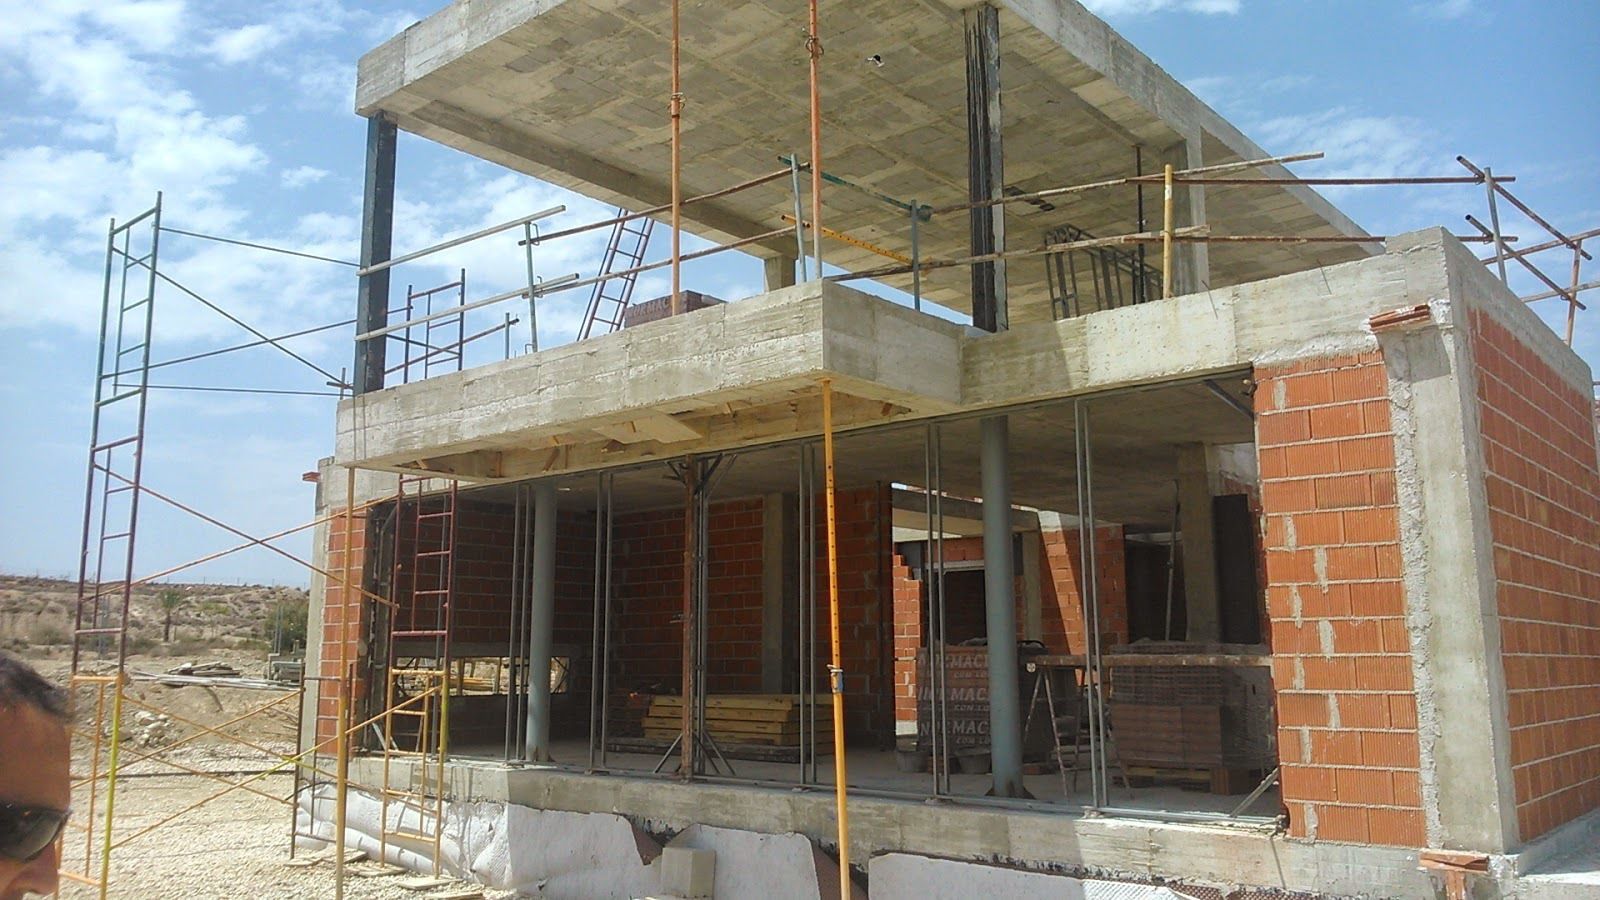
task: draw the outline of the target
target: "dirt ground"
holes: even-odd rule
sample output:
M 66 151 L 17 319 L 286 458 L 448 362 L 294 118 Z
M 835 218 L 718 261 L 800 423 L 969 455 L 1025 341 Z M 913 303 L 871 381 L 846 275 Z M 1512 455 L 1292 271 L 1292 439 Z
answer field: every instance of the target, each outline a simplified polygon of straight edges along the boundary
M 330 860 L 307 867 L 289 866 L 292 776 L 288 771 L 254 777 L 272 767 L 294 751 L 295 695 L 279 691 L 194 685 L 172 686 L 139 679 L 128 687 L 124 723 L 123 763 L 116 796 L 115 838 L 127 843 L 112 851 L 111 896 L 133 898 L 249 898 L 267 900 L 334 896 L 334 874 Z M 424 898 L 431 893 L 406 890 L 397 883 L 407 875 L 368 877 L 382 868 L 368 861 L 349 865 L 344 894 L 351 898 Z M 76 698 L 78 727 L 88 732 L 74 741 L 74 778 L 88 773 L 93 752 L 94 689 L 81 687 Z M 70 827 L 64 842 L 64 869 L 83 872 L 88 835 Z M 196 662 L 227 661 L 246 675 L 259 675 L 261 655 L 224 651 L 196 658 Z M 160 674 L 177 662 L 171 658 L 136 656 L 129 659 L 129 672 Z M 63 658 L 30 659 L 45 677 L 65 685 L 70 664 Z M 223 776 L 234 782 L 254 778 L 246 792 L 205 776 L 181 773 L 159 759 Z M 76 899 L 97 897 L 97 891 L 64 878 L 60 897 Z M 86 786 L 74 793 L 74 809 L 81 820 L 90 803 Z M 257 746 L 253 747 L 207 733 L 202 727 L 220 728 Z M 95 801 L 96 817 L 104 815 L 103 787 Z M 279 706 L 241 719 L 246 714 L 281 699 Z M 486 898 L 512 897 L 509 892 L 485 891 Z M 137 832 L 170 818 L 144 835 Z M 317 854 L 300 851 L 300 859 Z

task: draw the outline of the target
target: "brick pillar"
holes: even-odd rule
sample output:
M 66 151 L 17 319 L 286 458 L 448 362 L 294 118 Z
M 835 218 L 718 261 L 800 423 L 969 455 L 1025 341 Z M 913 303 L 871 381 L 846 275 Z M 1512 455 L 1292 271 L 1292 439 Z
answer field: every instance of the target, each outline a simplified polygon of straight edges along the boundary
M 343 582 L 348 572 L 358 588 L 361 584 L 366 561 L 367 517 L 365 511 L 359 511 L 351 518 L 342 513 L 332 517 L 327 524 L 327 546 L 323 565 L 329 576 L 321 579 L 323 592 L 318 674 L 327 679 L 346 677 L 345 681 L 324 680 L 320 686 L 315 732 L 317 743 L 333 739 L 337 730 L 337 692 L 343 684 L 354 698 L 359 698 L 365 690 L 350 677 L 364 670 L 358 661 L 364 648 L 364 637 L 368 624 L 364 617 L 365 608 L 358 590 L 347 590 Z M 349 668 L 341 673 L 340 658 L 346 659 Z M 346 529 L 350 543 L 346 547 Z
M 1380 353 L 1307 360 L 1257 371 L 1256 407 L 1263 510 L 1266 518 L 1267 592 L 1278 706 L 1283 795 L 1295 837 L 1415 847 L 1425 845 L 1417 718 L 1405 589 L 1402 581 L 1394 450 L 1385 367 Z

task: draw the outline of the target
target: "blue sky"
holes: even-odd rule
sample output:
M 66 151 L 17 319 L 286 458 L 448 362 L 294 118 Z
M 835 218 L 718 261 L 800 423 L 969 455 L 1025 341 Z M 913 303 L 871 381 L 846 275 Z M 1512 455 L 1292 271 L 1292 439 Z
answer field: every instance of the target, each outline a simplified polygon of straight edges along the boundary
M 165 190 L 167 225 L 347 259 L 356 256 L 364 122 L 349 110 L 359 54 L 434 8 L 385 3 L 211 3 L 194 0 L 0 2 L 0 346 L 6 376 L 0 380 L 0 469 L 8 478 L 0 505 L 0 571 L 75 574 L 106 220 L 135 214 Z M 1520 179 L 1513 189 L 1559 226 L 1574 231 L 1600 225 L 1600 115 L 1594 111 L 1600 4 L 1295 0 L 1101 0 L 1090 4 L 1151 57 L 1273 153 L 1323 149 L 1330 159 L 1298 169 L 1304 174 L 1459 174 L 1458 152 Z M 151 403 L 146 483 L 255 535 L 292 527 L 311 518 L 312 489 L 298 477 L 332 450 L 332 398 L 158 391 Z M 570 208 L 555 227 L 605 216 L 602 206 L 403 134 L 399 151 L 397 253 L 561 202 Z M 167 235 L 161 270 L 271 335 L 338 321 L 353 310 L 354 284 L 348 269 Z M 1440 223 L 1464 231 L 1463 213 L 1484 214 L 1482 190 L 1474 188 L 1330 190 L 1330 198 L 1370 231 L 1393 232 Z M 165 369 L 155 383 L 325 391 L 324 379 L 268 348 Z M 397 289 L 443 282 L 465 265 L 472 297 L 518 285 L 523 261 L 510 239 L 483 242 L 397 273 Z M 185 515 L 146 503 L 137 570 L 145 573 L 231 545 L 236 539 Z M 240 343 L 250 336 L 172 290 L 158 293 L 157 360 Z M 304 570 L 266 551 L 250 551 L 196 569 L 192 576 L 304 584 Z M 745 296 L 760 287 L 754 260 L 726 258 L 692 267 L 687 286 L 725 297 Z M 543 250 L 537 262 L 542 277 L 593 272 L 604 234 Z M 587 293 L 575 290 L 540 305 L 541 343 L 570 340 Z M 349 364 L 349 332 L 341 329 L 296 340 L 295 349 L 335 373 Z M 1578 349 L 1592 365 L 1600 358 L 1599 310 L 1580 317 Z M 1533 226 L 1507 214 L 1506 230 L 1537 241 Z M 637 296 L 664 293 L 664 277 L 645 277 Z M 504 347 L 495 340 L 480 346 L 478 359 L 499 358 Z M 282 542 L 291 553 L 308 555 L 308 537 Z M 1569 261 L 1551 256 L 1548 268 L 1564 277 Z M 1520 292 L 1538 290 L 1527 277 L 1516 276 Z

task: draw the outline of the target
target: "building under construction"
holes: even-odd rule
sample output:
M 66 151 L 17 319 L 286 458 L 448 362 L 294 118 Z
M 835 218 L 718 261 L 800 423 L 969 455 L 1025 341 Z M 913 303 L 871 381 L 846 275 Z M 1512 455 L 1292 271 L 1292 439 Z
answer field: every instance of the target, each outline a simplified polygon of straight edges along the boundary
M 1504 282 L 1505 266 L 1527 260 L 1499 230 L 1368 235 L 1313 189 L 1354 180 L 1299 178 L 1239 132 L 1074 0 L 884 2 L 806 3 L 509 0 L 451 4 L 361 59 L 356 103 L 369 128 L 353 395 L 339 403 L 336 454 L 320 468 L 313 620 L 323 623 L 302 742 L 336 761 L 301 792 L 301 831 L 406 862 L 569 897 L 717 890 L 718 896 L 1084 895 L 1162 884 L 1196 896 L 1579 896 L 1534 875 L 1545 862 L 1600 841 L 1600 478 L 1590 368 Z M 392 235 L 398 129 L 619 206 L 617 219 L 584 225 L 546 211 L 506 225 L 528 254 L 592 229 L 612 234 L 603 271 L 488 297 L 390 292 L 406 235 Z M 592 294 L 581 341 L 464 367 L 470 313 L 561 291 Z M 683 260 L 737 248 L 765 260 L 765 292 L 720 303 L 682 283 Z M 659 267 L 673 271 L 673 293 L 652 304 L 630 302 L 635 277 Z M 1482 184 L 1493 204 L 1520 202 L 1491 174 L 1466 161 L 1460 177 L 1410 180 Z M 1581 241 L 1552 229 L 1551 246 L 1582 256 Z M 685 254 L 682 232 L 715 245 Z

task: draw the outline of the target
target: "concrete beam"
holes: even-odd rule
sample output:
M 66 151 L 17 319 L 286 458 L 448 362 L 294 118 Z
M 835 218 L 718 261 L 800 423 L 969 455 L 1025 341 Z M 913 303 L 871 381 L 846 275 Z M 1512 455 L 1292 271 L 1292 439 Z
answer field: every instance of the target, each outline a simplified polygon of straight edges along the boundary
M 795 285 L 797 281 L 797 258 L 793 256 L 780 256 L 763 257 L 764 291 L 770 292 Z

